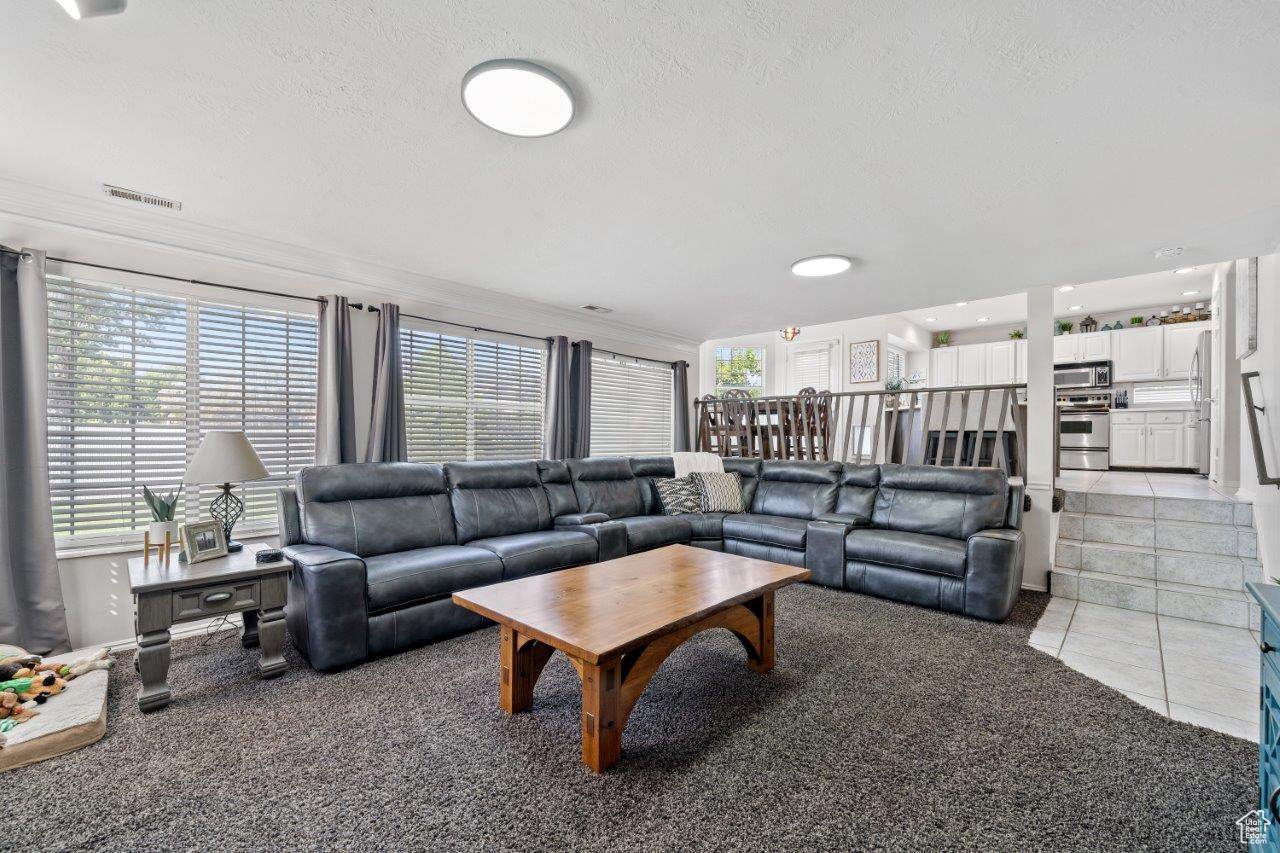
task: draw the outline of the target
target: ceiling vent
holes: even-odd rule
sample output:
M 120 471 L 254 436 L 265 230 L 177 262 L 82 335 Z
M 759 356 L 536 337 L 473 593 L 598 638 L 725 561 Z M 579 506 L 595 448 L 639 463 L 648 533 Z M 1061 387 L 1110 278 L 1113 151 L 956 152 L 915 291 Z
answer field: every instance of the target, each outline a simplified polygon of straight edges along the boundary
M 104 184 L 103 189 L 108 196 L 123 200 L 157 207 L 168 210 L 180 211 L 183 207 L 181 202 L 116 186 Z
M 606 314 L 611 313 L 613 309 L 591 304 L 581 306 L 582 309 L 597 313 Z
M 1183 254 L 1184 248 L 1180 246 L 1172 246 L 1159 249 L 1154 252 L 1155 257 L 1159 259 L 1181 256 Z

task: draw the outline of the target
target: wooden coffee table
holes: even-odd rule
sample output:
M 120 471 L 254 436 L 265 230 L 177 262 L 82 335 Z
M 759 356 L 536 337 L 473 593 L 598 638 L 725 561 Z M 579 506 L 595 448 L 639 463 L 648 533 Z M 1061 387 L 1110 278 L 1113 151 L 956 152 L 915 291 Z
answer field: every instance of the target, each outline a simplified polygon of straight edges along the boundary
M 735 633 L 747 651 L 749 668 L 766 673 L 774 666 L 774 590 L 810 578 L 809 570 L 688 546 L 677 545 L 600 563 L 453 593 L 454 603 L 492 619 L 501 625 L 501 705 L 510 715 L 530 708 L 535 683 L 555 649 L 566 654 L 582 681 L 582 759 L 594 772 L 602 772 L 620 760 L 622 732 L 640 695 L 660 664 L 684 641 L 707 628 L 726 627 Z

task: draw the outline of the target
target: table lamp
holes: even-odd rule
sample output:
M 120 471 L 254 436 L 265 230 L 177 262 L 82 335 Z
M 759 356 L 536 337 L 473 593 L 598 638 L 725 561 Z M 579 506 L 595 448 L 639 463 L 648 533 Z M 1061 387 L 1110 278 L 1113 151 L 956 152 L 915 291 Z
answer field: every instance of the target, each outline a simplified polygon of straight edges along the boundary
M 223 525 L 229 552 L 237 552 L 243 549 L 242 544 L 231 540 L 232 528 L 242 515 L 244 503 L 231 492 L 232 484 L 267 478 L 269 474 L 243 431 L 209 431 L 204 436 L 197 450 L 188 463 L 183 479 L 185 484 L 220 485 L 222 493 L 214 498 L 209 507 L 211 516 Z

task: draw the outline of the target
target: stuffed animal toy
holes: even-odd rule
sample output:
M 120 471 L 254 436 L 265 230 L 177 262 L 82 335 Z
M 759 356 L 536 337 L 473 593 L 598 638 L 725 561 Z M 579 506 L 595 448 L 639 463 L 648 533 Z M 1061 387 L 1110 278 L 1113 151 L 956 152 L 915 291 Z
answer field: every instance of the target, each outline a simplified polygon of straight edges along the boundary
M 22 702 L 34 701 L 38 704 L 42 704 L 47 701 L 49 697 L 61 692 L 66 686 L 66 682 L 53 672 L 35 673 L 32 677 L 21 677 L 0 682 L 0 691 L 12 691 L 17 693 L 18 699 Z
M 69 662 L 43 662 L 39 656 L 31 655 L 19 655 L 0 659 L 0 681 L 32 677 L 37 673 L 50 672 L 65 680 L 70 680 L 87 672 L 98 669 L 110 669 L 114 664 L 108 649 L 104 648 L 88 656 Z
M 17 693 L 10 691 L 0 692 L 0 720 L 8 720 L 15 724 L 22 722 L 39 713 L 37 710 L 28 707 L 21 702 Z
M 37 666 L 42 665 L 40 656 L 23 654 L 0 659 L 0 681 L 7 681 L 24 676 L 24 671 L 32 670 Z
M 108 670 L 113 667 L 115 662 L 107 648 L 103 648 L 92 654 L 65 665 L 64 671 L 58 672 L 59 676 L 68 681 L 93 670 Z

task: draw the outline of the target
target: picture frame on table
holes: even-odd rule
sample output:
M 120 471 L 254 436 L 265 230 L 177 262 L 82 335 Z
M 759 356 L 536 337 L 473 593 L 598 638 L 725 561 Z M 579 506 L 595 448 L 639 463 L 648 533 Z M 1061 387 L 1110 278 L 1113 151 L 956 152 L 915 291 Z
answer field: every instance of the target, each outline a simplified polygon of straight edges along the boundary
M 224 528 L 219 521 L 201 521 L 182 525 L 180 533 L 186 563 L 194 563 L 228 555 L 228 551 Z

